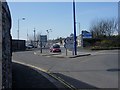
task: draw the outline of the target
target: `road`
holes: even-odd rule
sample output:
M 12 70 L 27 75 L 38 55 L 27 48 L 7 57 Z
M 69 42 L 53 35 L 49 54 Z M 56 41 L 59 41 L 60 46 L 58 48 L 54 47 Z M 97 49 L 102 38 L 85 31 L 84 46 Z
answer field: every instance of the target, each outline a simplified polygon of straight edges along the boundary
M 65 58 L 47 57 L 39 55 L 35 55 L 33 51 L 17 52 L 13 53 L 13 60 L 21 62 L 32 65 L 36 67 L 38 67 L 48 72 L 51 72 L 53 75 L 58 76 L 65 80 L 67 82 L 72 85 L 76 88 L 118 88 L 118 54 L 118 50 L 105 50 L 107 51 L 102 51 L 90 52 L 93 53 L 89 56 L 84 57 L 70 58 Z

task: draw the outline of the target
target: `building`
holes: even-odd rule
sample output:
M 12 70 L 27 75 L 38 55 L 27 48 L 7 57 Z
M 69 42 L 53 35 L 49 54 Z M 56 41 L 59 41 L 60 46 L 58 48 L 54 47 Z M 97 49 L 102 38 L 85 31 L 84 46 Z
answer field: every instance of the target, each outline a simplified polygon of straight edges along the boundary
M 13 53 L 15 51 L 25 51 L 26 49 L 26 41 L 24 40 L 17 40 L 13 39 L 12 42 L 12 49 Z

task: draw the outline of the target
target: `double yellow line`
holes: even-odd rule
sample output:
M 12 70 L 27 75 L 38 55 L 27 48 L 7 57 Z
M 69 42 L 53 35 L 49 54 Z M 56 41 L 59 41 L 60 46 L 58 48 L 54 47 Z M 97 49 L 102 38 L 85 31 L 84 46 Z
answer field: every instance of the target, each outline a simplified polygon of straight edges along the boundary
M 77 90 L 74 86 L 70 84 L 61 78 L 54 75 L 46 70 L 35 66 L 30 64 L 28 64 L 21 62 L 13 60 L 12 59 L 13 62 L 27 66 L 41 71 L 48 74 L 48 75 L 52 77 L 63 84 L 64 85 L 68 88 L 72 90 Z

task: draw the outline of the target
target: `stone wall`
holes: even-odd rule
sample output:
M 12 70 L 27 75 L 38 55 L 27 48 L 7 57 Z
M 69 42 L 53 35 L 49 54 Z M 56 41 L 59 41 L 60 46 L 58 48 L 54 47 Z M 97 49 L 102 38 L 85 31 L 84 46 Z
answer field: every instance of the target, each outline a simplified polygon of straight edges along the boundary
M 0 5 L 2 10 L 1 9 L 0 16 L 1 14 L 1 18 L 0 20 L 1 24 L 0 28 L 2 27 L 2 29 L 0 29 L 0 55 L 1 53 L 2 55 L 0 58 L 0 66 L 2 63 L 2 89 L 11 88 L 12 88 L 12 68 L 11 55 L 12 57 L 11 48 L 11 38 L 12 40 L 10 32 L 11 26 L 11 19 L 10 12 L 8 6 L 6 2 L 2 2 Z
M 2 86 L 2 5 L 0 1 L 0 90 L 1 90 Z

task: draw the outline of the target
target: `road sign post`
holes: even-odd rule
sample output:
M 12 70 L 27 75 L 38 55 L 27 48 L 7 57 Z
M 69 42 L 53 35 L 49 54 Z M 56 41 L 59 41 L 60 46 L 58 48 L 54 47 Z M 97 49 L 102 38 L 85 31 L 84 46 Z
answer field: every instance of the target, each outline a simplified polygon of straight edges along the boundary
M 67 57 L 67 50 L 66 45 L 66 41 L 64 40 L 65 43 L 64 46 L 66 54 Z
M 42 54 L 42 42 L 40 42 L 40 50 Z
M 68 37 L 63 41 L 65 42 L 64 46 L 66 50 L 66 57 L 68 53 L 67 52 L 68 48 L 70 50 L 72 50 L 72 54 L 74 55 L 74 51 L 73 46 L 74 46 L 73 37 Z
M 46 45 L 47 41 L 47 35 L 40 35 L 40 50 L 42 54 L 42 47 Z
M 89 32 L 85 30 L 86 31 L 82 31 L 81 38 L 81 45 L 83 48 L 84 43 L 83 45 L 84 42 L 83 39 L 87 39 L 92 38 L 92 33 Z
M 67 47 L 66 49 L 66 57 L 67 55 Z

